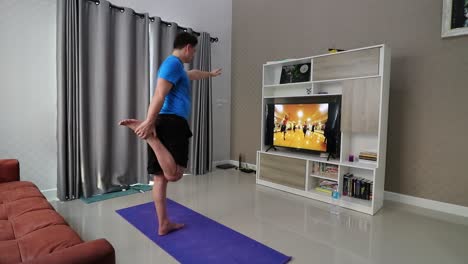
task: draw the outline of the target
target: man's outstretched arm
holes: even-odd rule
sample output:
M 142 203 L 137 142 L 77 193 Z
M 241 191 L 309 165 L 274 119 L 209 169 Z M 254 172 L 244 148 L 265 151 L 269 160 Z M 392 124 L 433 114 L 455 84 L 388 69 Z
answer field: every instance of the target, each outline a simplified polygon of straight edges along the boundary
M 216 69 L 210 72 L 197 70 L 193 70 L 187 71 L 188 76 L 190 80 L 195 80 L 206 79 L 206 78 L 219 76 L 221 73 L 221 69 Z

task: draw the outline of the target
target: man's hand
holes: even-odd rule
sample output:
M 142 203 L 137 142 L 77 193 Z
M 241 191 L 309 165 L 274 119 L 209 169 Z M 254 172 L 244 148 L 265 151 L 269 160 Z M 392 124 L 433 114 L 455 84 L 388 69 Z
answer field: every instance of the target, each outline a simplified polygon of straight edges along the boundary
M 149 122 L 146 120 L 140 124 L 135 130 L 135 132 L 141 139 L 145 139 L 152 134 L 154 134 L 156 137 L 156 132 L 155 130 L 154 123 Z
M 221 75 L 221 70 L 223 69 L 216 69 L 212 71 L 211 70 L 210 75 L 211 77 L 215 77 Z

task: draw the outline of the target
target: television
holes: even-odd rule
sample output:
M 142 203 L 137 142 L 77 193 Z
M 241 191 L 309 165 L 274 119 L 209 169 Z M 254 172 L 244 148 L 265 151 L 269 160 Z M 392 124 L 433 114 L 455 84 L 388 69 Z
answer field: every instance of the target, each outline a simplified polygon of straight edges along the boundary
M 288 100 L 271 102 L 266 104 L 265 133 L 265 145 L 319 153 L 325 152 L 335 156 L 339 156 L 340 137 L 341 133 L 340 128 L 340 114 L 341 96 L 324 96 L 319 98 L 308 98 L 301 100 Z

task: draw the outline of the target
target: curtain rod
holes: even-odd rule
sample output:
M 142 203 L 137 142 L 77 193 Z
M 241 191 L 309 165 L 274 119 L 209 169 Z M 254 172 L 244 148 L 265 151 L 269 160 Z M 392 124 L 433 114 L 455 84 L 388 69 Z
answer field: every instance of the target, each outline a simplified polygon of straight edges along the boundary
M 113 4 L 109 2 L 110 6 L 110 8 L 114 8 L 118 10 L 123 13 L 125 10 L 125 8 Z M 144 14 L 133 11 L 133 15 L 135 15 L 141 18 L 144 18 L 145 16 Z M 210 42 L 218 42 L 218 37 L 210 37 Z M 172 26 L 172 23 L 161 20 L 161 22 L 169 27 Z M 101 4 L 100 3 L 100 0 L 89 0 L 87 1 L 93 2 L 97 5 Z M 192 34 L 194 34 L 198 36 L 200 36 L 200 33 L 195 31 L 192 31 Z M 185 31 L 187 31 L 187 28 L 180 26 L 177 27 Z M 149 17 L 150 21 L 153 22 L 155 21 L 155 17 Z

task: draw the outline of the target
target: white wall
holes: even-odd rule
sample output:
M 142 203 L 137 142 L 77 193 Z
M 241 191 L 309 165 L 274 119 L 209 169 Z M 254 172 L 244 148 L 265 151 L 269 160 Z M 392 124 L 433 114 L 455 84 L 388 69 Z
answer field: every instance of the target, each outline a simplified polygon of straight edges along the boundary
M 34 182 L 42 190 L 56 188 L 57 162 L 56 153 L 57 149 L 56 138 L 56 52 L 56 0 L 0 0 L 0 158 L 16 158 L 20 160 L 21 179 Z
M 173 0 L 169 1 L 165 0 L 110 0 L 111 3 L 121 6 L 133 8 L 136 12 L 147 13 L 151 16 L 160 16 L 164 21 L 175 22 L 182 26 L 189 27 L 198 32 L 204 31 L 210 33 L 212 37 L 219 37 L 219 42 L 212 44 L 212 68 L 223 68 L 223 74 L 213 80 L 213 91 L 214 149 L 214 161 L 229 160 L 230 154 L 231 94 L 231 41 L 232 19 L 232 0 Z

